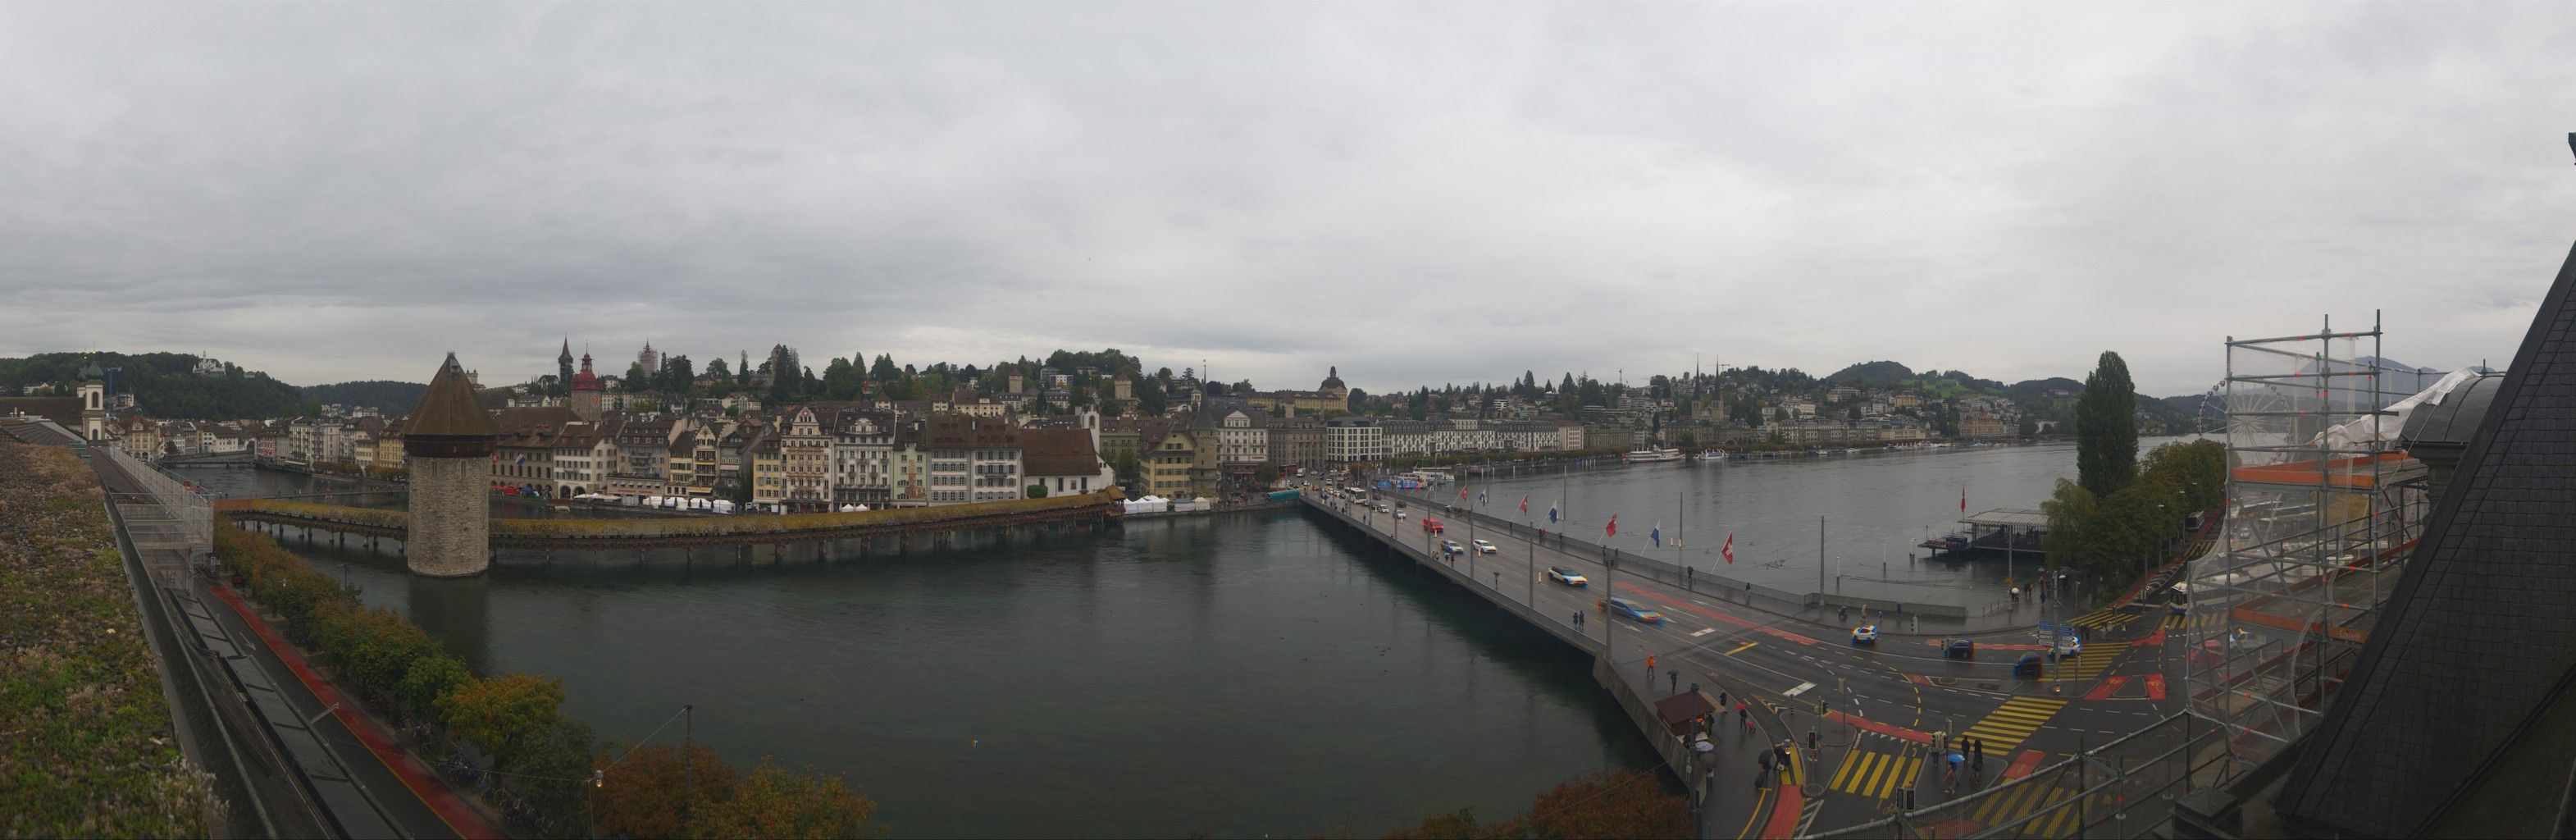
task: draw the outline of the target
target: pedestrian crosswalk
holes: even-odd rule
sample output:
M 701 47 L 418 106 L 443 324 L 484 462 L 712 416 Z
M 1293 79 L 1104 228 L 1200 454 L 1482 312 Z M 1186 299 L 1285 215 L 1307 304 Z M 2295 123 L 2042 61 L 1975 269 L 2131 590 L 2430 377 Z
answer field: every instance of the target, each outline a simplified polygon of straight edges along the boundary
M 1896 796 L 1903 788 L 1914 785 L 1923 765 L 1922 750 L 1909 747 L 1895 752 L 1882 752 L 1856 749 L 1848 753 L 1843 762 L 1831 777 L 1829 785 L 1832 789 L 1874 799 L 1886 799 Z
M 2055 663 L 2053 673 L 2056 679 L 2067 681 L 2089 681 L 2097 678 L 2112 665 L 2117 658 L 2129 650 L 2128 646 L 2106 643 L 2086 647 L 2081 653 L 2073 657 L 2061 658 Z
M 2070 619 L 2065 623 L 2086 627 L 2096 631 L 2105 632 L 2117 630 L 2139 617 L 2138 613 L 2106 609 L 2102 609 Z
M 2222 612 L 2212 611 L 2182 615 L 2166 615 L 2163 626 L 2170 630 L 2205 629 L 2222 626 L 2226 623 L 2227 615 Z
M 2071 838 L 2084 821 L 2085 809 L 2078 806 L 2076 792 L 2049 780 L 2035 780 L 2002 789 L 1971 806 L 1968 816 L 1973 822 L 1986 827 L 1980 836 L 2030 838 Z M 2109 812 L 2112 803 L 2097 791 L 2093 804 L 2101 809 L 2097 814 Z
M 1983 740 L 1985 754 L 1989 756 L 2006 755 L 2048 721 L 2068 700 L 2037 697 L 2014 697 L 1960 735 Z

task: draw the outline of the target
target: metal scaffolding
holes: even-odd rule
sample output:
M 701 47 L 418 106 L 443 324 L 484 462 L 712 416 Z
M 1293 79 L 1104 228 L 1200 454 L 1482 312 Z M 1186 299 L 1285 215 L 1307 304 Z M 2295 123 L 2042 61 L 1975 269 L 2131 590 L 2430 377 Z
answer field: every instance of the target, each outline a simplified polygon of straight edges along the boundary
M 2272 756 L 2314 726 L 2367 638 L 2428 513 L 2424 466 L 2398 449 L 2395 414 L 2384 407 L 2413 393 L 2422 372 L 2385 367 L 2380 355 L 2382 333 L 2375 314 L 2368 332 L 2336 332 L 2328 319 L 2318 334 L 2227 341 L 2225 396 L 2230 475 L 2226 518 L 2219 549 L 2194 562 L 2180 588 L 2189 603 L 2182 629 L 2191 712 L 2224 731 L 2225 764 L 2244 771 Z

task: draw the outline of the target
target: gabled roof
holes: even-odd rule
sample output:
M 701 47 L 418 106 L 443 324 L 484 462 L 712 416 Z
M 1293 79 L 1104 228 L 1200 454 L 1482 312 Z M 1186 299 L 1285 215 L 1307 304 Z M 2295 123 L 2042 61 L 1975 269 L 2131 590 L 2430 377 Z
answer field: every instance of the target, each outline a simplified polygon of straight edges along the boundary
M 2576 545 L 2576 345 L 2566 341 L 2576 316 L 2576 251 L 2571 251 L 2492 399 L 2366 645 L 2284 781 L 2277 805 L 2296 820 L 2357 836 L 2413 836 L 2444 820 L 2458 800 L 2488 784 L 2496 764 L 2576 679 L 2576 563 L 2569 562 L 2569 546 Z M 2551 772 L 2563 786 L 2568 744 L 2557 744 Z M 2544 827 L 2557 809 L 2554 800 L 2528 809 Z
M 423 395 L 410 413 L 413 420 L 406 432 L 406 437 L 488 437 L 498 433 L 486 415 L 454 354 L 450 353 L 434 375 Z
M 1100 462 L 1087 429 L 1028 429 L 1019 433 L 1023 452 L 1023 473 L 1030 476 L 1091 476 L 1100 473 Z

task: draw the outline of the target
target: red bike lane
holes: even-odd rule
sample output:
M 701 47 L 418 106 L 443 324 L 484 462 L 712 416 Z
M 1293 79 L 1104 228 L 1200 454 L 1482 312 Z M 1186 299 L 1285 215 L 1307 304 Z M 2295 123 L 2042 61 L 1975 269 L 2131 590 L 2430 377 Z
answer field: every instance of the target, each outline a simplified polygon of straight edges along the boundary
M 432 776 L 428 768 L 397 745 L 392 735 L 358 713 L 337 692 L 335 688 L 311 669 L 294 647 L 279 637 L 275 629 L 226 586 L 206 587 L 237 612 L 275 656 L 295 673 L 299 680 L 392 773 L 458 835 L 473 840 L 499 840 L 508 836 Z

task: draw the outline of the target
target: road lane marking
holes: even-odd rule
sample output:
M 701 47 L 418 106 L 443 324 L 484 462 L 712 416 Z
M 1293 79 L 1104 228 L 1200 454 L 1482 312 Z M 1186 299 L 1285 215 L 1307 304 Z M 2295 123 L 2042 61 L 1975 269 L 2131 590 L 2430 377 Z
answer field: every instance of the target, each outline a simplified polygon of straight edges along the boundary
M 1783 697 L 1793 697 L 1817 686 L 1812 682 L 1802 682 L 1798 685 L 1781 693 Z
M 1715 628 L 1704 628 L 1688 634 L 1695 638 L 1709 634 L 1715 631 Z
M 1735 627 L 1760 632 L 1803 645 L 1817 645 L 1817 640 L 1773 627 L 1746 620 L 1729 614 L 1698 606 L 1687 601 L 1640 588 L 1633 585 L 1621 585 L 1628 593 L 1658 601 L 1670 607 L 1687 610 Z
M 1727 651 L 1723 654 L 1731 656 L 1742 651 L 1758 645 L 1758 642 L 1747 642 L 1742 645 Z

